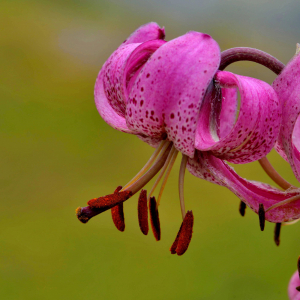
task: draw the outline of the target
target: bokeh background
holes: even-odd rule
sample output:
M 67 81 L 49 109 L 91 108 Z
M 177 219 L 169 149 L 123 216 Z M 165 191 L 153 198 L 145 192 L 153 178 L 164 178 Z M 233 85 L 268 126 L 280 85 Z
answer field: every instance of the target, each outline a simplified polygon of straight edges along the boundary
M 185 193 L 187 209 L 193 209 L 195 220 L 193 239 L 187 252 L 181 257 L 170 254 L 169 249 L 178 231 L 181 221 L 177 187 L 179 159 L 174 168 L 164 193 L 160 209 L 162 241 L 156 242 L 151 232 L 146 237 L 139 231 L 137 217 L 137 195 L 125 203 L 126 230 L 123 234 L 114 227 L 109 211 L 83 225 L 75 218 L 75 207 L 84 206 L 89 199 L 110 193 L 118 186 L 129 181 L 148 159 L 153 149 L 135 137 L 114 130 L 104 123 L 94 106 L 93 87 L 97 74 L 105 60 L 128 35 L 142 24 L 153 21 L 166 28 L 166 38 L 169 40 L 192 30 L 208 33 L 217 40 L 222 50 L 239 46 L 255 47 L 270 53 L 285 63 L 294 55 L 296 43 L 300 41 L 300 5 L 298 0 L 275 1 L 169 0 L 0 0 L 0 102 L 0 165 L 1 208 L 0 227 L 0 299 L 90 299 L 246 299 L 287 299 L 287 284 L 295 268 L 300 249 L 300 224 L 283 227 L 280 248 L 273 243 L 273 224 L 267 223 L 265 231 L 260 232 L 257 216 L 248 209 L 244 218 L 238 214 L 239 199 L 229 191 L 186 174 Z M 256 77 L 271 83 L 275 77 L 271 72 L 258 65 L 239 62 L 227 69 L 240 74 Z M 236 170 L 244 177 L 271 183 L 257 163 L 237 166 Z M 268 158 L 286 179 L 297 185 L 289 166 L 273 151 Z

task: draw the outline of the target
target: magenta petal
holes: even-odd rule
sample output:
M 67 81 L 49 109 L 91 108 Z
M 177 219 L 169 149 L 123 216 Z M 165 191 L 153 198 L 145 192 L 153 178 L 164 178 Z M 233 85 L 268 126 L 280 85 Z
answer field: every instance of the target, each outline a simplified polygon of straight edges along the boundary
M 122 45 L 132 43 L 140 43 L 152 40 L 160 39 L 164 39 L 165 35 L 165 31 L 164 28 L 160 28 L 158 24 L 154 22 L 150 22 L 150 23 L 145 24 L 140 27 L 135 31 L 124 41 Z
M 128 133 L 132 133 L 132 132 L 127 126 L 125 118 L 121 116 L 113 109 L 108 100 L 105 94 L 103 84 L 104 71 L 103 68 L 102 68 L 97 78 L 95 86 L 94 93 L 95 101 L 97 109 L 104 121 L 115 129 L 116 129 L 120 131 Z
M 299 119 L 300 107 L 300 55 L 298 54 L 290 61 L 273 83 L 274 88 L 282 105 L 282 124 L 277 143 L 275 148 L 283 158 L 284 158 L 289 162 L 294 173 L 299 182 L 300 180 L 300 129 L 300 123 Z
M 140 44 L 134 43 L 136 44 L 130 44 L 119 47 L 108 59 L 103 67 L 104 74 L 103 81 L 104 90 L 109 103 L 115 111 L 118 114 L 123 117 L 125 116 L 126 94 L 125 90 L 126 90 L 123 79 L 124 75 L 124 71 L 126 64 L 127 60 L 131 54 Z
M 263 183 L 251 181 L 242 178 L 235 172 L 233 168 L 228 165 L 223 161 L 215 157 L 210 152 L 204 152 L 196 151 L 194 159 L 189 159 L 187 167 L 192 174 L 200 178 L 203 178 L 209 181 L 225 186 L 230 190 L 240 199 L 248 205 L 254 212 L 258 213 L 259 204 L 263 203 L 265 210 L 274 204 L 300 194 L 300 190 L 298 189 L 283 191 L 280 190 Z M 285 222 L 300 218 L 300 199 L 292 203 L 283 205 L 274 209 L 273 209 L 266 213 L 266 220 L 277 223 Z
M 220 57 L 220 52 L 217 43 L 209 36 L 205 34 L 194 32 L 190 32 L 185 35 L 168 42 L 160 47 L 150 58 L 140 72 L 130 93 L 126 109 L 126 119 L 129 128 L 142 134 L 156 138 L 161 138 L 166 132 L 169 140 L 173 141 L 175 147 L 184 154 L 192 157 L 194 154 L 194 138 L 200 105 L 209 84 L 219 65 Z
M 211 116 L 214 116 L 213 109 L 214 91 L 208 93 L 200 112 L 200 116 L 197 128 L 195 145 L 198 150 L 205 151 L 211 151 L 216 156 L 234 163 L 246 163 L 255 161 L 267 155 L 273 147 L 278 136 L 281 119 L 281 107 L 276 94 L 272 87 L 265 82 L 252 78 L 237 75 L 224 71 L 219 71 L 215 78 L 222 88 L 222 92 L 226 101 L 233 101 L 229 104 L 225 102 L 224 110 L 226 111 L 221 113 L 219 136 L 217 135 L 218 131 L 212 127 L 213 121 Z M 238 118 L 234 126 L 229 131 L 228 126 L 233 123 L 235 117 L 237 100 L 233 98 L 233 93 L 229 91 L 225 92 L 227 87 L 230 89 L 238 87 L 241 95 L 241 105 Z M 227 119 L 225 119 L 225 112 L 227 115 Z M 227 131 L 228 135 L 224 135 Z
M 96 106 L 100 114 L 105 121 L 114 128 L 121 131 L 129 133 L 133 133 L 127 126 L 124 118 L 127 93 L 127 85 L 123 83 L 128 77 L 132 77 L 134 72 L 137 72 L 137 69 L 125 70 L 126 64 L 128 58 L 135 48 L 139 46 L 139 43 L 155 39 L 164 39 L 164 29 L 159 27 L 157 24 L 152 22 L 144 25 L 139 28 L 133 33 L 130 36 L 108 59 L 100 71 L 96 81 L 94 93 Z M 132 74 L 128 74 L 129 71 L 133 72 Z
M 237 112 L 238 104 L 236 100 L 237 98 L 237 89 L 235 88 L 223 88 L 222 90 L 221 88 L 222 98 L 222 102 L 221 109 L 217 131 L 217 135 L 218 135 L 220 139 L 228 135 L 229 133 L 232 129 L 235 123 L 235 120 Z
M 162 46 L 166 42 L 162 40 L 152 40 L 143 43 L 138 46 L 131 54 L 127 59 L 125 68 L 123 76 L 123 80 L 124 94 L 125 92 L 124 98 L 127 104 L 127 99 L 130 92 L 141 69 L 144 65 L 158 48 Z
M 300 286 L 300 283 L 299 274 L 297 270 L 292 276 L 289 283 L 288 287 L 288 291 L 289 299 L 292 300 L 300 300 L 300 292 L 295 288 Z

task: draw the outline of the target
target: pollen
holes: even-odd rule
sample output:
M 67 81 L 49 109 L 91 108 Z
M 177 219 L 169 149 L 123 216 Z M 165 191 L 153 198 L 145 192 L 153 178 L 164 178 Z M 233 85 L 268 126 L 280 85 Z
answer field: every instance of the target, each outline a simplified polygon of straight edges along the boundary
M 118 230 L 122 232 L 125 230 L 124 212 L 123 209 L 123 202 L 117 205 L 112 208 L 111 209 L 112 218 L 115 225 Z
M 182 223 L 181 226 L 178 232 L 175 240 L 172 245 L 170 249 L 171 254 L 176 254 L 176 250 L 178 243 L 179 238 L 181 231 L 182 227 Z
M 127 191 L 118 192 L 101 197 L 92 199 L 88 202 L 88 204 L 91 208 L 96 209 L 102 212 L 112 208 L 113 207 L 125 201 L 131 197 L 132 196 L 132 192 L 127 190 Z
M 192 237 L 193 229 L 194 219 L 192 211 L 187 211 L 187 212 L 181 226 L 179 231 L 173 244 L 170 249 L 172 255 L 176 253 L 180 256 L 184 254 L 187 250 L 189 246 Z

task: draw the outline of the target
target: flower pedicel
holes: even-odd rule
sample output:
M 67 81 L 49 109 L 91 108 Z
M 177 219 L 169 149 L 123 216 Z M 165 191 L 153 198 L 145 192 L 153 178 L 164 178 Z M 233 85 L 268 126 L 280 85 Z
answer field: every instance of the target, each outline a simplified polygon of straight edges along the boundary
M 150 159 L 137 175 L 124 188 L 118 187 L 113 194 L 90 200 L 87 207 L 77 208 L 76 213 L 79 220 L 84 223 L 101 212 L 111 209 L 114 223 L 121 232 L 125 229 L 123 210 L 123 202 L 141 190 L 138 205 L 139 224 L 143 234 L 148 234 L 148 215 L 147 202 L 149 206 L 151 226 L 156 240 L 160 239 L 160 228 L 158 208 L 168 176 L 179 152 L 182 156 L 179 174 L 179 196 L 183 221 L 175 241 L 170 249 L 171 253 L 183 254 L 187 249 L 191 239 L 194 219 L 192 211 L 185 212 L 183 190 L 185 169 L 200 178 L 228 188 L 241 200 L 240 213 L 244 216 L 246 205 L 259 215 L 261 231 L 264 229 L 265 220 L 275 223 L 274 241 L 278 246 L 281 223 L 300 219 L 300 190 L 292 186 L 277 173 L 265 157 L 274 147 L 282 157 L 289 162 L 298 180 L 300 179 L 300 154 L 298 150 L 300 99 L 299 55 L 296 55 L 286 67 L 274 57 L 257 49 L 247 48 L 232 48 L 221 53 L 218 45 L 209 35 L 192 31 L 167 43 L 164 39 L 166 32 L 155 23 L 149 23 L 136 30 L 107 60 L 100 71 L 95 86 L 95 100 L 98 111 L 104 120 L 114 128 L 123 132 L 133 134 L 150 145 L 156 148 Z M 254 61 L 267 67 L 279 75 L 272 86 L 260 80 L 231 73 L 223 70 L 230 64 L 240 60 Z M 249 181 L 240 177 L 226 162 L 242 164 L 258 160 L 268 175 L 284 190 L 277 189 L 261 182 Z M 141 189 L 158 173 L 157 180 L 149 193 Z M 241 105 L 237 119 L 237 88 L 241 97 Z M 162 183 L 156 199 L 153 194 L 161 179 Z M 289 84 L 293 77 L 293 85 Z

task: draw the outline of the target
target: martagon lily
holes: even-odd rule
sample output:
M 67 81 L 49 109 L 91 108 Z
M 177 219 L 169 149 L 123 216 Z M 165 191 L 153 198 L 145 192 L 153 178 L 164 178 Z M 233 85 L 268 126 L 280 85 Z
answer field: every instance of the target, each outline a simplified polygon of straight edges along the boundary
M 264 64 L 279 74 L 283 68 L 282 64 L 263 52 L 241 48 L 221 54 L 218 44 L 207 34 L 192 31 L 166 43 L 164 28 L 160 28 L 156 23 L 149 23 L 139 28 L 110 56 L 101 69 L 95 85 L 95 100 L 97 108 L 104 121 L 114 128 L 123 132 L 135 135 L 156 149 L 147 163 L 135 177 L 123 187 L 119 186 L 113 194 L 90 200 L 87 207 L 79 207 L 76 211 L 78 219 L 84 223 L 94 216 L 111 208 L 114 223 L 121 232 L 125 229 L 123 209 L 123 202 L 141 190 L 138 205 L 139 226 L 144 234 L 148 234 L 148 202 L 152 227 L 155 238 L 159 240 L 161 236 L 158 209 L 162 193 L 169 174 L 179 151 L 182 155 L 179 176 L 179 194 L 183 222 L 170 251 L 182 255 L 187 249 L 192 236 L 194 218 L 192 211 L 185 212 L 183 188 L 185 169 L 197 177 L 228 188 L 241 200 L 240 213 L 244 215 L 246 205 L 259 215 L 261 228 L 263 231 L 265 219 L 276 224 L 275 241 L 279 245 L 280 224 L 300 218 L 300 210 L 299 189 L 293 187 L 276 173 L 265 158 L 274 146 L 279 135 L 276 148 L 283 157 L 289 161 L 298 179 L 300 153 L 295 150 L 297 143 L 287 132 L 294 127 L 300 110 L 299 95 L 296 101 L 291 91 L 285 89 L 289 76 L 293 76 L 289 66 L 281 73 L 272 86 L 260 80 L 234 74 L 223 70 L 229 64 L 238 60 L 251 60 Z M 241 164 L 252 162 L 259 160 L 266 171 L 284 190 L 281 190 L 260 182 L 249 181 L 240 177 L 228 163 Z M 298 112 L 290 119 L 290 108 L 283 108 L 285 101 L 294 101 Z M 158 178 L 149 193 L 141 189 L 160 171 Z M 157 199 L 153 195 L 155 189 L 165 173 Z M 237 89 L 241 98 L 241 105 L 238 113 Z M 288 128 L 282 125 L 282 110 L 284 123 L 289 123 Z M 295 133 L 300 129 L 296 126 Z M 282 100 L 285 96 L 288 100 Z

